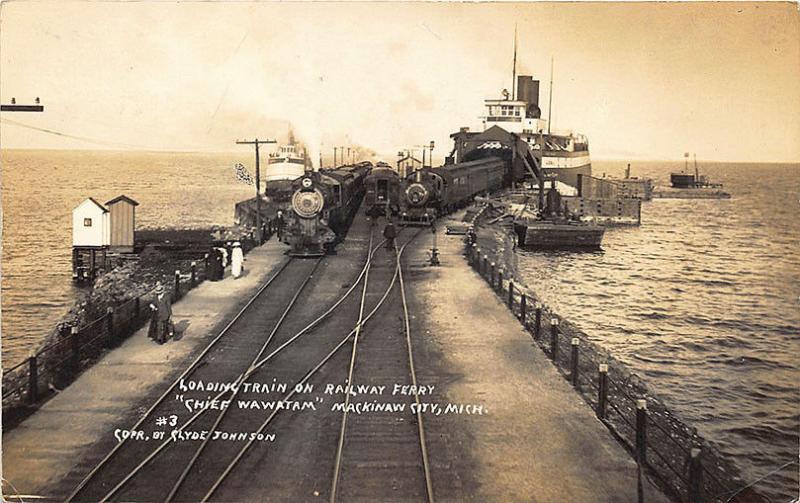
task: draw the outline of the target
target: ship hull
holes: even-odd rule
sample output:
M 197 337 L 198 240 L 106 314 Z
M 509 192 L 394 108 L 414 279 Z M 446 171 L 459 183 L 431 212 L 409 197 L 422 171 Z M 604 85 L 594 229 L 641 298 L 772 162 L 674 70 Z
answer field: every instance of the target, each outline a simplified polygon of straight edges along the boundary
M 580 165 L 575 167 L 544 167 L 543 171 L 546 177 L 552 177 L 573 187 L 578 187 L 578 175 L 591 176 L 592 172 L 592 168 L 590 163 L 584 165 Z

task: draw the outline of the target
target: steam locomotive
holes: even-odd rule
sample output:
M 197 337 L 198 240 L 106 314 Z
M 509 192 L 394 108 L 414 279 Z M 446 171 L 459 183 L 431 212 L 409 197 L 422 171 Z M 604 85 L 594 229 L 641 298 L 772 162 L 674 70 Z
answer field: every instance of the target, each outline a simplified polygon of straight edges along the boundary
M 337 242 L 342 239 L 364 195 L 364 180 L 373 166 L 369 161 L 332 169 L 324 169 L 317 172 L 308 171 L 301 177 L 292 182 L 291 202 L 286 213 L 283 241 L 290 245 L 289 255 L 305 257 L 321 256 L 332 250 Z
M 469 203 L 475 195 L 500 189 L 506 180 L 509 162 L 499 157 L 485 157 L 477 160 L 433 168 L 424 168 L 408 175 L 399 185 L 399 211 L 401 222 L 407 225 L 428 225 L 439 216 L 448 213 Z

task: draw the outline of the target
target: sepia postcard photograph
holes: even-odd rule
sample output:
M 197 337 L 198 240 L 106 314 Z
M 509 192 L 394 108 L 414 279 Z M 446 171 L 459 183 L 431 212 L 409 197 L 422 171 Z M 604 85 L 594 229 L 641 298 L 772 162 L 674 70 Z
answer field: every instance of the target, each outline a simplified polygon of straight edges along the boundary
M 6 502 L 270 503 L 798 503 L 800 496 L 800 5 L 795 2 L 463 1 L 6 0 L 0 2 L 0 302 L 2 499 Z

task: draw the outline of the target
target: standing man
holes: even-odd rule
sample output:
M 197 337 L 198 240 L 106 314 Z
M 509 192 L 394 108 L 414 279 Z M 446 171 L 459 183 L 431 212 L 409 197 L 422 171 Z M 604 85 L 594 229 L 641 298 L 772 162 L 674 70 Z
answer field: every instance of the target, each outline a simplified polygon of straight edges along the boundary
M 388 220 L 383 232 L 383 235 L 386 241 L 386 250 L 393 250 L 395 246 L 395 239 L 397 235 L 396 229 L 391 219 Z
M 149 307 L 154 311 L 153 316 L 156 323 L 155 328 L 156 332 L 155 337 L 157 343 L 162 344 L 166 342 L 167 336 L 170 331 L 172 314 L 170 301 L 161 282 L 157 282 L 155 289 L 156 297 Z
M 282 239 L 284 226 L 284 221 L 283 214 L 282 210 L 278 210 L 276 220 L 277 218 L 277 236 L 279 241 L 283 240 Z

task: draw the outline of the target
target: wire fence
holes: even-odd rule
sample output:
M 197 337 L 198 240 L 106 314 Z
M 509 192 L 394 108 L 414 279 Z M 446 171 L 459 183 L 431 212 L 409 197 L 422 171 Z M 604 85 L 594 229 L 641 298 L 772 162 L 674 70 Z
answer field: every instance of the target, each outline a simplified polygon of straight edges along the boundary
M 650 473 L 661 488 L 675 501 L 691 503 L 706 502 L 764 502 L 768 500 L 750 487 L 743 484 L 736 468 L 692 428 L 679 419 L 657 398 L 648 392 L 645 384 L 605 350 L 591 342 L 586 334 L 566 320 L 562 319 L 538 298 L 532 290 L 508 277 L 497 261 L 468 240 L 466 256 L 469 263 L 503 301 L 561 373 L 571 383 L 615 437 L 623 443 L 643 468 Z M 480 216 L 480 211 L 472 220 Z
M 63 389 L 75 380 L 82 371 L 89 366 L 107 351 L 116 347 L 150 321 L 154 314 L 149 305 L 155 296 L 152 289 L 143 294 L 129 299 L 119 304 L 107 306 L 105 314 L 81 326 L 63 327 L 58 340 L 41 348 L 25 360 L 3 371 L 2 378 L 2 406 L 4 415 L 19 409 L 33 409 L 51 395 L 54 390 Z M 164 286 L 174 303 L 179 300 L 192 289 L 207 279 L 208 254 L 201 260 L 192 262 L 189 271 L 176 271 L 172 283 Z M 245 238 L 239 240 L 245 254 L 256 246 L 255 239 Z

